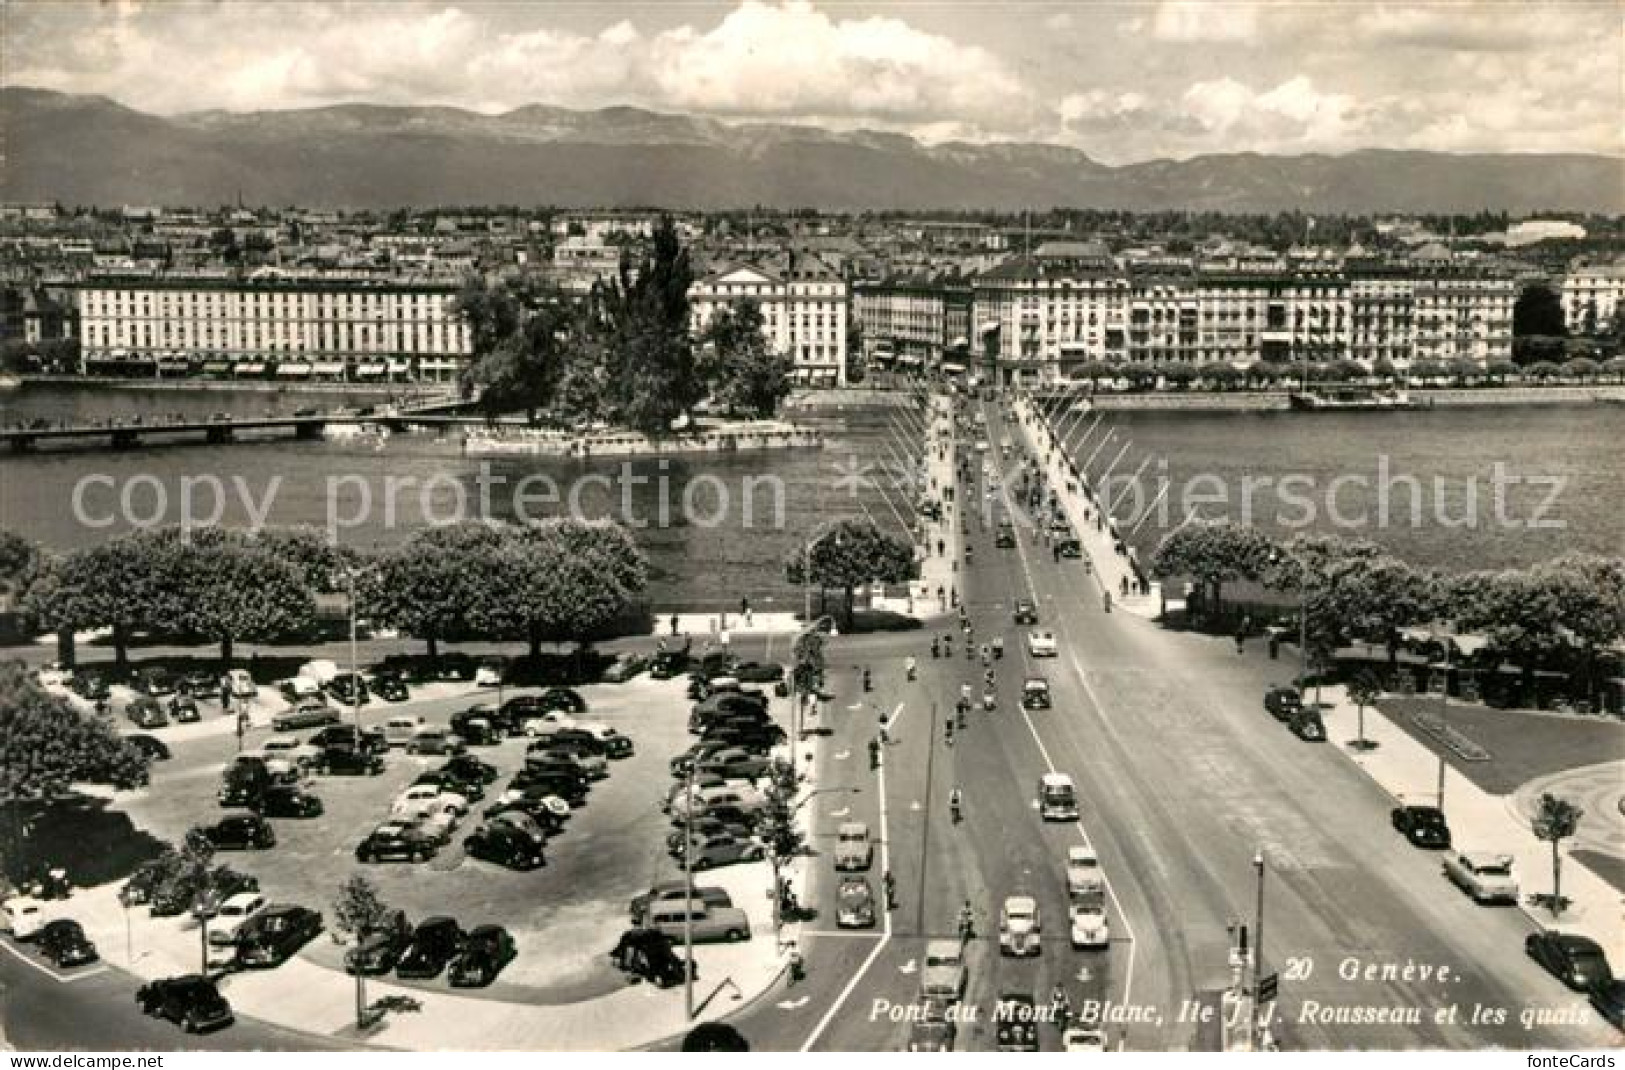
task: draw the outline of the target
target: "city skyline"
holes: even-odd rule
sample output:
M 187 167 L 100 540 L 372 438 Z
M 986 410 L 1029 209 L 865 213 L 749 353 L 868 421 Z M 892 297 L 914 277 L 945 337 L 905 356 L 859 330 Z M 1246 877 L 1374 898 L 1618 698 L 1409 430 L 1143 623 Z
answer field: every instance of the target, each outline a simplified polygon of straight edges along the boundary
M 626 105 L 737 122 L 777 122 L 904 133 L 924 141 L 1061 143 L 1109 163 L 1220 152 L 1304 153 L 1380 148 L 1452 151 L 1621 153 L 1621 16 L 1613 4 L 1449 5 L 1184 3 L 995 5 L 939 3 L 747 3 L 629 4 L 172 5 L 15 3 L 6 8 L 5 84 L 104 96 L 156 114 L 297 109 L 347 103 L 457 107 L 490 114 L 538 103 L 583 110 Z

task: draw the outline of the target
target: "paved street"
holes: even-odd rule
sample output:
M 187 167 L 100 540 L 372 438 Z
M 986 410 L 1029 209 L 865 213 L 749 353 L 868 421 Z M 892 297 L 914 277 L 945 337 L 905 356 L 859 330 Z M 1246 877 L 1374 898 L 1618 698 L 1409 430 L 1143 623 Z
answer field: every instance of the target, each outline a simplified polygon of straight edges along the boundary
M 951 750 L 942 742 L 940 720 L 981 666 L 961 657 L 933 663 L 921 635 L 838 641 L 832 650 L 836 732 L 823 783 L 862 782 L 849 816 L 877 824 L 880 805 L 864 748 L 874 731 L 875 709 L 903 708 L 884 762 L 890 862 L 900 890 L 892 938 L 869 962 L 879 938 L 822 935 L 808 941 L 810 977 L 802 989 L 761 1004 L 740 1026 L 759 1048 L 893 1051 L 906 1043 L 907 1027 L 872 1015 L 877 999 L 906 1005 L 916 993 L 918 956 L 925 936 L 953 934 L 957 906 L 968 897 L 978 910 L 967 1003 L 980 1007 L 983 1025 L 961 1029 L 959 1048 L 987 1049 L 994 1041 L 985 1021 L 996 994 L 1024 990 L 1043 1004 L 1056 981 L 1065 980 L 1075 1010 L 1089 997 L 1108 999 L 1152 1020 L 1107 1025 L 1112 1044 L 1134 1049 L 1212 1047 L 1217 1031 L 1178 1019 L 1181 1000 L 1212 997 L 1230 982 L 1228 924 L 1253 917 L 1255 850 L 1266 856 L 1265 970 L 1282 974 L 1276 1038 L 1288 1048 L 1565 1047 L 1611 1045 L 1618 1037 L 1522 953 L 1530 923 L 1518 911 L 1477 908 L 1444 884 L 1436 856 L 1404 846 L 1387 826 L 1390 799 L 1341 755 L 1278 730 L 1260 708 L 1263 688 L 1291 671 L 1254 650 L 1239 658 L 1228 641 L 1170 634 L 1130 613 L 1103 613 L 1097 584 L 1077 560 L 1055 563 L 1040 542 L 999 551 L 973 516 L 967 537 L 977 556 L 962 580 L 980 642 L 1002 633 L 998 713 L 972 712 L 970 727 Z M 1063 856 L 1079 829 L 1039 823 L 1033 805 L 1035 780 L 1051 767 L 1074 776 L 1082 797 L 1082 827 L 1098 851 L 1112 886 L 1110 952 L 1071 952 L 1066 943 Z M 1045 954 L 1038 960 L 999 959 L 990 938 L 1005 894 L 1035 894 L 1045 915 Z M 1009 614 L 1015 597 L 1036 597 L 1044 626 L 1056 629 L 1061 654 L 1034 662 Z M 1055 693 L 1055 709 L 1023 715 L 1016 700 L 1023 675 L 1046 675 Z M 966 822 L 952 827 L 945 798 L 955 783 L 965 792 Z M 1519 1016 L 1526 1008 L 1583 1025 L 1524 1026 Z M 872 665 L 878 689 L 862 696 L 852 665 Z M 901 661 L 911 654 L 921 659 L 921 682 L 905 684 Z M 1476 1008 L 1506 1010 L 1505 1024 L 1472 1020 Z M 841 818 L 820 806 L 822 835 Z M 846 993 L 851 968 L 869 967 Z

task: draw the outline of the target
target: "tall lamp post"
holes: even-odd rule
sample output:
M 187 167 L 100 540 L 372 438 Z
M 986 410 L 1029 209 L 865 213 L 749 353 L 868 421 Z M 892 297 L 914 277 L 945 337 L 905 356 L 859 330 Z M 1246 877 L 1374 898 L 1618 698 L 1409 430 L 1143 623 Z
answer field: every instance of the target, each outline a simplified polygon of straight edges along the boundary
M 1259 998 L 1262 972 L 1262 957 L 1264 934 L 1264 906 L 1265 860 L 1261 846 L 1255 852 L 1253 864 L 1256 874 L 1256 898 L 1251 969 L 1251 989 L 1253 998 L 1251 1030 L 1252 1034 L 1252 1050 L 1256 1052 L 1262 1048 L 1263 1014 Z
M 1452 665 L 1453 635 L 1448 628 L 1440 628 L 1440 622 L 1435 622 L 1429 631 L 1436 640 L 1441 638 L 1444 650 L 1443 673 L 1440 690 L 1440 729 L 1441 745 L 1438 756 L 1436 795 L 1436 805 L 1442 815 L 1444 806 L 1447 765 L 1445 757 L 1445 739 L 1448 728 L 1448 697 L 1449 677 Z
M 358 643 L 357 570 L 353 567 L 345 567 L 345 574 L 348 586 L 349 614 L 349 645 L 352 718 L 358 737 L 362 729 L 360 711 L 361 701 L 360 680 L 358 670 Z
M 1300 599 L 1299 603 L 1298 642 L 1300 653 L 1300 674 L 1298 683 L 1300 696 L 1306 692 L 1310 674 L 1309 649 L 1307 643 L 1307 622 L 1309 610 L 1309 588 L 1310 570 L 1300 556 L 1289 551 L 1279 550 L 1271 554 L 1271 562 L 1289 561 L 1297 568 Z M 1319 683 L 1316 679 L 1316 702 L 1318 707 L 1319 697 Z

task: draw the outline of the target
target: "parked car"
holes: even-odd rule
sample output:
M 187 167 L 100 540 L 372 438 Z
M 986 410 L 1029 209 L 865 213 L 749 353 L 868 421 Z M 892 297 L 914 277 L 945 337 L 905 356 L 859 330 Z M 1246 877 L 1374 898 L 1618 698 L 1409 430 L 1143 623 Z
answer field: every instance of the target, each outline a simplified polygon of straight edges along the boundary
M 470 802 L 476 802 L 482 800 L 485 794 L 483 783 L 478 779 L 464 776 L 443 767 L 422 772 L 413 781 L 413 787 L 428 785 L 438 788 L 445 793 L 459 795 Z
M 528 793 L 519 793 L 517 797 L 509 798 L 505 796 L 485 811 L 486 820 L 499 820 L 510 814 L 521 816 L 533 822 L 549 836 L 559 831 L 571 811 L 569 804 L 561 798 L 546 794 L 533 795 Z
M 672 880 L 655 885 L 647 892 L 634 897 L 629 904 L 629 913 L 634 926 L 642 927 L 651 906 L 670 902 L 683 903 L 692 895 L 693 900 L 710 907 L 730 907 L 734 905 L 727 891 L 718 887 L 694 886 L 691 894 L 684 880 Z
M 963 997 L 967 986 L 967 970 L 964 958 L 964 946 L 958 939 L 934 939 L 927 942 L 921 974 L 921 997 L 957 1004 Z
M 488 657 L 480 661 L 474 675 L 473 681 L 477 687 L 498 687 L 503 683 L 508 667 L 507 659 L 500 657 Z
M 274 737 L 267 740 L 259 749 L 258 754 L 269 762 L 280 761 L 287 762 L 302 770 L 312 766 L 320 754 L 320 749 L 308 743 L 301 742 L 296 737 Z
M 209 699 L 218 697 L 219 689 L 219 676 L 215 672 L 204 669 L 189 669 L 176 676 L 175 685 L 178 693 L 188 695 L 196 699 Z
M 338 709 L 328 705 L 320 698 L 304 699 L 288 710 L 272 716 L 272 728 L 277 731 L 288 731 L 309 728 L 316 728 L 340 724 L 342 719 Z
M 334 700 L 336 704 L 344 708 L 351 708 L 358 705 L 367 705 L 370 701 L 370 693 L 364 678 L 359 674 L 344 673 L 336 676 L 327 682 L 326 691 Z
M 1499 902 L 1516 905 L 1519 898 L 1519 889 L 1512 856 L 1479 851 L 1454 852 L 1446 857 L 1443 866 L 1444 875 L 1480 905 Z
M 196 702 L 192 697 L 186 694 L 176 693 L 170 697 L 168 705 L 168 714 L 177 723 L 198 723 L 201 719 L 201 714 Z
M 834 853 L 834 866 L 836 870 L 866 870 L 871 867 L 873 856 L 873 846 L 868 826 L 861 822 L 844 822 L 837 828 L 837 840 Z
M 1595 986 L 1607 983 L 1614 979 L 1604 950 L 1593 939 L 1574 933 L 1547 929 L 1527 935 L 1525 943 L 1526 953 L 1550 973 L 1574 991 L 1587 992 Z
M 618 655 L 602 676 L 603 682 L 622 683 L 629 681 L 650 667 L 650 659 L 640 654 L 629 652 Z
M 382 755 L 388 750 L 388 743 L 381 729 L 358 729 L 355 725 L 340 724 L 323 728 L 305 740 L 311 746 L 324 750 L 331 748 L 343 748 L 364 753 Z
M 491 983 L 506 965 L 518 955 L 513 939 L 506 929 L 495 925 L 482 925 L 476 927 L 465 936 L 461 949 L 449 965 L 448 978 L 452 987 L 482 987 Z
M 166 727 L 171 723 L 163 707 L 154 697 L 142 696 L 131 701 L 125 708 L 125 717 L 138 728 L 149 729 Z
M 494 782 L 501 775 L 496 767 L 476 757 L 467 754 L 450 757 L 441 766 L 439 770 L 464 783 L 487 785 Z
M 403 911 L 396 910 L 379 926 L 364 934 L 345 956 L 345 965 L 349 972 L 372 976 L 384 974 L 392 970 L 410 943 L 413 931 Z
M 135 996 L 137 1006 L 147 1015 L 166 1019 L 180 1026 L 185 1032 L 192 1033 L 229 1026 L 235 1019 L 229 1003 L 220 993 L 212 980 L 197 974 L 151 981 L 139 987 Z
M 318 797 L 297 786 L 289 785 L 278 785 L 266 789 L 254 804 L 255 811 L 265 817 L 294 818 L 313 818 L 324 814 L 324 806 Z
M 414 931 L 408 945 L 396 965 L 396 975 L 403 979 L 431 979 L 439 974 L 461 949 L 465 933 L 454 919 L 444 916 L 434 916 L 420 923 Z
M 100 672 L 80 670 L 69 679 L 68 686 L 74 693 L 91 702 L 110 698 L 110 684 Z
M 664 933 L 676 940 L 684 940 L 685 922 L 694 942 L 699 943 L 724 941 L 737 942 L 748 940 L 751 934 L 748 918 L 744 911 L 734 907 L 712 907 L 696 901 L 689 910 L 682 901 L 668 902 L 651 904 L 648 914 L 648 927 Z
M 1036 606 L 1031 599 L 1021 598 L 1016 601 L 1013 613 L 1013 622 L 1018 625 L 1036 625 L 1039 619 Z
M 398 795 L 392 805 L 392 815 L 398 817 L 418 817 L 440 812 L 449 811 L 462 816 L 469 812 L 469 799 L 460 793 L 447 790 L 433 783 L 411 785 Z
M 761 843 L 752 839 L 741 838 L 726 833 L 710 835 L 696 833 L 692 839 L 692 844 L 687 848 L 680 842 L 672 853 L 681 865 L 686 858 L 691 869 L 702 870 L 740 862 L 758 861 L 765 856 L 765 849 Z
M 269 968 L 278 967 L 323 930 L 321 913 L 301 906 L 272 904 L 242 924 L 237 933 L 238 962 L 246 967 Z
M 55 919 L 44 924 L 37 935 L 37 946 L 42 956 L 49 960 L 59 969 L 64 969 L 96 962 L 99 956 L 96 947 L 86 936 L 80 924 L 72 919 Z
M 1300 693 L 1294 687 L 1276 686 L 1266 690 L 1263 702 L 1266 710 L 1279 721 L 1286 723 L 1290 721 L 1295 712 L 1302 709 L 1302 701 Z
M 699 762 L 698 770 L 703 773 L 710 773 L 730 779 L 754 780 L 766 775 L 772 767 L 772 762 L 764 757 L 736 748 L 715 752 Z
M 588 704 L 583 696 L 573 688 L 565 687 L 550 687 L 537 696 L 540 709 L 572 714 L 585 713 L 588 709 Z
M 271 824 L 258 814 L 253 813 L 227 814 L 215 824 L 200 827 L 198 831 L 218 850 L 249 850 L 268 849 L 276 845 L 276 834 Z
M 513 870 L 526 871 L 539 868 L 545 864 L 543 841 L 516 826 L 499 822 L 493 822 L 481 826 L 464 840 L 465 851 L 469 856 Z
M 523 832 L 539 844 L 545 844 L 549 837 L 558 831 L 561 826 L 559 819 L 551 813 L 545 811 L 539 816 L 517 808 L 510 807 L 490 814 L 488 818 L 488 824 L 510 826 Z
M 1001 954 L 1016 956 L 1035 956 L 1041 954 L 1042 918 L 1036 899 L 1029 896 L 1010 896 L 1005 899 L 1001 911 L 999 926 L 999 947 Z
M 387 747 L 405 747 L 410 744 L 417 732 L 427 726 L 424 718 L 416 715 L 396 715 L 388 718 L 382 730 Z
M 437 844 L 411 821 L 398 819 L 384 822 L 375 828 L 355 849 L 355 858 L 362 863 L 374 863 L 384 861 L 398 861 L 423 862 L 437 854 Z
M 1426 849 L 1449 849 L 1453 840 L 1443 812 L 1434 806 L 1422 805 L 1403 805 L 1392 809 L 1391 822 L 1394 829 L 1403 835 L 1414 846 Z
M 743 683 L 774 683 L 784 678 L 785 672 L 783 665 L 776 662 L 743 661 L 733 666 L 730 674 Z
M 1050 688 L 1047 679 L 1040 677 L 1029 677 L 1024 681 L 1021 696 L 1021 704 L 1024 709 L 1031 710 L 1047 710 L 1052 708 L 1052 700 Z
M 463 753 L 466 748 L 460 738 L 446 729 L 432 726 L 425 726 L 416 730 L 406 745 L 407 753 L 419 755 L 453 755 Z
M 407 701 L 410 697 L 409 687 L 401 676 L 391 671 L 374 673 L 371 686 L 372 691 L 385 701 L 395 703 Z
M 1313 742 L 1322 742 L 1326 740 L 1326 731 L 1318 709 L 1304 706 L 1293 713 L 1288 722 L 1289 730 L 1300 739 Z
M 296 705 L 305 700 L 321 699 L 323 692 L 322 683 L 313 676 L 299 675 L 276 682 L 276 687 L 279 694 L 291 705 Z
M 684 982 L 685 960 L 675 952 L 672 936 L 658 930 L 643 928 L 625 930 L 609 954 L 611 961 L 616 967 L 633 976 L 650 982 L 662 988 L 669 988 Z
M 1057 641 L 1053 631 L 1042 629 L 1035 629 L 1028 633 L 1027 643 L 1029 656 L 1036 658 L 1041 657 L 1055 657 L 1058 653 Z
M 838 886 L 836 900 L 837 904 L 836 919 L 838 928 L 873 928 L 876 923 L 876 909 L 873 888 L 865 877 L 848 876 L 842 878 Z
M 1591 1006 L 1602 1019 L 1613 1025 L 1616 1029 L 1625 1030 L 1625 979 L 1616 978 L 1594 985 L 1588 993 Z
M 171 752 L 167 745 L 156 737 L 139 733 L 135 733 L 124 737 L 126 743 L 151 760 L 170 760 Z
M 562 800 L 572 809 L 585 804 L 589 790 L 587 782 L 572 768 L 550 767 L 527 767 L 519 770 L 510 780 L 500 800 L 506 802 L 523 797 L 541 797 L 556 796 Z
M 506 735 L 493 720 L 484 715 L 484 711 L 477 709 L 455 713 L 450 720 L 449 726 L 452 732 L 468 746 L 494 746 L 499 744 Z
M 168 670 L 162 667 L 149 667 L 141 671 L 137 677 L 134 686 L 136 691 L 143 695 L 156 698 L 175 694 L 175 684 Z
M 377 775 L 383 772 L 385 762 L 378 754 L 341 747 L 330 747 L 322 751 L 314 765 L 315 770 L 322 775 L 333 776 Z

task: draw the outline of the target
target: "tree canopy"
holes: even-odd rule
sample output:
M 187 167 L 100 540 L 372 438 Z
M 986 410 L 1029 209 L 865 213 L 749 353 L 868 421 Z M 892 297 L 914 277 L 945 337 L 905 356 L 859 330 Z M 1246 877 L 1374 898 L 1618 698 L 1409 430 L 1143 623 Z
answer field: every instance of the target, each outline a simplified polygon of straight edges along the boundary
M 67 699 L 48 693 L 35 683 L 20 662 L 0 663 L 0 803 L 60 796 L 74 783 L 100 783 L 128 790 L 146 781 L 148 759 L 125 741 L 105 719 L 82 711 Z
M 918 574 L 913 545 L 900 536 L 883 531 L 868 518 L 849 518 L 825 523 L 804 543 L 796 547 L 785 560 L 788 582 L 799 585 L 811 581 L 822 589 L 835 588 L 843 591 L 846 623 L 850 624 L 853 613 L 853 592 L 856 587 L 873 582 L 892 583 L 905 582 Z

